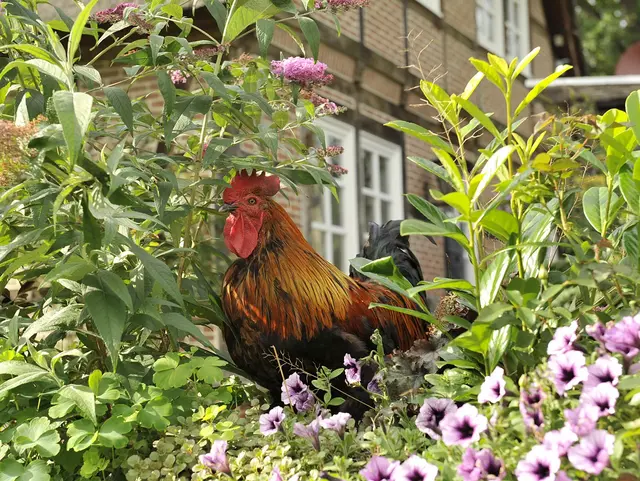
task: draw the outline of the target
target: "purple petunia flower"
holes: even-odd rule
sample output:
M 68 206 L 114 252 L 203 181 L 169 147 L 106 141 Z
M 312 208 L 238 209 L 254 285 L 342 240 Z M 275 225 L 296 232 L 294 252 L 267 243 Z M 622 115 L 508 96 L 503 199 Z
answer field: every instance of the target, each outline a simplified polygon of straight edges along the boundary
M 595 475 L 600 474 L 609 463 L 609 456 L 613 453 L 615 440 L 615 437 L 603 430 L 597 430 L 582 438 L 579 444 L 571 448 L 568 453 L 569 462 L 577 469 Z
M 556 476 L 555 481 L 572 481 L 566 473 L 565 471 L 561 470 L 556 474 Z
M 314 59 L 301 57 L 290 57 L 283 60 L 275 61 L 271 61 L 271 72 L 275 75 L 284 77 L 287 81 L 299 84 L 306 88 L 313 86 L 322 86 L 328 84 L 333 80 L 333 76 L 325 73 L 328 66 L 321 62 L 315 62 Z
M 536 431 L 544 425 L 544 417 L 541 409 L 542 403 L 546 397 L 546 395 L 538 385 L 532 385 L 525 389 L 521 389 L 519 405 L 519 409 L 527 428 L 531 430 Z
M 447 414 L 457 411 L 457 407 L 453 401 L 449 399 L 443 399 L 429 398 L 424 401 L 416 420 L 416 427 L 422 432 L 437 440 L 441 438 L 440 423 Z
M 490 376 L 487 376 L 481 387 L 478 397 L 478 402 L 483 403 L 496 403 L 502 399 L 506 392 L 505 388 L 507 383 L 504 379 L 504 370 L 500 367 L 496 367 Z
M 449 446 L 454 445 L 459 445 L 466 447 L 479 440 L 480 434 L 486 430 L 488 426 L 488 422 L 487 418 L 479 413 L 477 408 L 470 404 L 465 404 L 454 412 L 448 413 L 440 423 L 440 428 L 442 432 L 442 438 L 444 443 Z
M 602 343 L 604 342 L 604 336 L 608 328 L 603 323 L 599 322 L 599 321 L 591 325 L 586 326 L 585 330 L 592 338 Z
M 283 481 L 283 479 L 280 471 L 278 467 L 274 467 L 270 476 L 269 481 Z
M 347 353 L 344 357 L 345 374 L 347 382 L 350 384 L 359 384 L 361 381 L 361 367 L 360 363 L 349 354 Z
M 580 400 L 583 403 L 596 406 L 599 410 L 599 416 L 604 416 L 615 413 L 615 407 L 619 394 L 618 389 L 610 383 L 602 383 L 596 388 L 582 393 Z
M 259 419 L 260 427 L 260 432 L 266 436 L 274 434 L 280 429 L 280 427 L 286 416 L 285 416 L 283 408 L 279 406 L 273 408 L 267 413 L 261 415 Z
M 284 382 L 281 389 L 282 390 L 281 399 L 284 404 L 291 404 L 299 412 L 304 412 L 309 410 L 314 405 L 315 401 L 313 395 L 306 384 L 301 381 L 300 377 L 297 373 L 293 373 Z
M 590 404 L 583 404 L 574 409 L 566 409 L 564 412 L 566 422 L 570 429 L 578 436 L 585 436 L 594 430 L 596 426 L 600 411 L 598 407 Z
M 322 428 L 331 430 L 335 431 L 343 439 L 346 427 L 346 426 L 351 417 L 350 413 L 340 412 L 326 419 L 320 419 L 319 421 Z
M 555 332 L 553 338 L 549 343 L 547 349 L 547 354 L 551 356 L 564 354 L 573 350 L 573 345 L 577 338 L 577 333 L 578 325 L 577 321 L 573 321 L 570 325 L 558 328 Z
M 380 383 L 382 379 L 382 375 L 380 373 L 376 373 L 371 380 L 367 385 L 367 389 L 370 393 L 378 395 L 382 395 L 382 390 L 380 386 Z
M 578 436 L 567 426 L 565 426 L 559 430 L 550 431 L 545 434 L 543 444 L 546 448 L 552 451 L 557 452 L 560 457 L 565 456 L 567 453 L 569 448 L 578 440 Z
M 561 464 L 558 454 L 554 451 L 550 450 L 543 446 L 539 445 L 531 449 L 524 459 L 519 462 L 516 468 L 515 473 L 518 481 L 554 481 Z
M 537 406 L 541 405 L 544 400 L 546 396 L 543 390 L 537 385 L 533 384 L 526 389 L 522 389 L 520 393 L 520 401 L 528 407 Z
M 629 367 L 629 374 L 632 375 L 640 372 L 640 362 L 633 364 Z
M 506 474 L 505 466 L 503 461 L 495 457 L 493 453 L 490 449 L 484 449 L 477 451 L 469 447 L 463 455 L 462 462 L 457 468 L 458 475 L 462 477 L 463 481 L 500 480 L 504 478 Z
M 594 364 L 588 366 L 588 376 L 584 385 L 586 389 L 591 389 L 596 387 L 602 383 L 610 383 L 614 386 L 618 385 L 619 376 L 622 375 L 622 366 L 616 358 L 609 356 L 602 356 L 596 360 Z
M 438 473 L 438 468 L 417 455 L 412 455 L 393 471 L 391 478 L 392 481 L 434 481 Z
M 554 382 L 557 392 L 562 395 L 567 391 L 571 389 L 578 384 L 586 380 L 588 374 L 585 357 L 581 352 L 575 351 L 570 351 L 565 354 L 561 355 L 552 356 L 549 361 L 549 367 L 554 375 Z
M 319 437 L 320 423 L 320 419 L 314 419 L 309 425 L 305 425 L 301 423 L 295 423 L 293 430 L 294 434 L 299 436 L 310 440 L 314 448 L 318 451 L 320 450 L 320 441 Z
M 227 441 L 221 440 L 217 440 L 213 442 L 210 453 L 198 456 L 200 463 L 215 472 L 230 474 L 231 472 L 226 452 L 228 445 Z
M 397 461 L 393 461 L 381 456 L 373 456 L 364 468 L 360 471 L 360 475 L 364 477 L 368 481 L 391 481 L 394 471 L 399 467 L 400 463 Z
M 603 337 L 605 348 L 611 352 L 616 352 L 622 354 L 629 359 L 634 357 L 640 353 L 640 314 L 633 317 L 625 317 L 606 331 Z

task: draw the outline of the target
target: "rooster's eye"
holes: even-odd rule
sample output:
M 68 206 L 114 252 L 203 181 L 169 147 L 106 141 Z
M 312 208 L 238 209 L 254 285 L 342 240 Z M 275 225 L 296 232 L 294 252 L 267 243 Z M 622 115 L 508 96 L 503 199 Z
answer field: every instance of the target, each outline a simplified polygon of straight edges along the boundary
M 249 198 L 247 202 L 248 202 L 249 205 L 255 205 L 256 203 L 256 199 L 252 197 L 253 198 Z

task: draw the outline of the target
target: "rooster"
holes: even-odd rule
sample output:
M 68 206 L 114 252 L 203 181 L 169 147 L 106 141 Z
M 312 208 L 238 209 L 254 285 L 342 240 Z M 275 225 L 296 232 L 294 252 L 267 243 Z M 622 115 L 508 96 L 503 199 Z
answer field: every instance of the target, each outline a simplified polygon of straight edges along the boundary
M 223 212 L 228 212 L 223 234 L 226 245 L 238 258 L 225 273 L 222 289 L 222 307 L 229 321 L 224 327 L 224 336 L 230 355 L 236 364 L 269 391 L 274 401 L 279 402 L 283 378 L 296 370 L 314 374 L 320 365 L 335 369 L 341 367 L 346 353 L 357 359 L 367 356 L 374 347 L 370 339 L 375 329 L 379 329 L 386 353 L 397 349 L 408 350 L 417 339 L 429 338 L 433 333 L 432 326 L 411 316 L 384 309 L 369 309 L 370 303 L 380 303 L 413 309 L 412 301 L 379 284 L 360 276 L 354 270 L 349 277 L 318 254 L 307 241 L 283 207 L 272 198 L 281 190 L 279 177 L 240 171 L 223 194 Z M 361 255 L 370 259 L 391 256 L 402 273 L 415 284 L 423 278 L 417 259 L 409 249 L 408 239 L 400 237 L 399 222 L 395 221 L 382 227 L 372 224 L 369 240 Z M 341 391 L 347 391 L 349 398 L 340 409 L 360 418 L 366 409 L 369 397 L 365 390 L 352 388 L 337 380 L 334 386 Z M 362 373 L 362 385 L 366 386 L 375 374 L 372 367 L 364 366 Z

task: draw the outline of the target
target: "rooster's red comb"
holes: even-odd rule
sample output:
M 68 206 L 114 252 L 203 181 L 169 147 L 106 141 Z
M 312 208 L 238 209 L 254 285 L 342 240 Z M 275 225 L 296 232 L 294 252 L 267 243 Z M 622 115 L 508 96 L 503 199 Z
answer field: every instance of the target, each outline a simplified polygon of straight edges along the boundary
M 248 174 L 246 170 L 242 170 L 235 176 L 231 182 L 231 186 L 223 192 L 223 202 L 228 203 L 233 202 L 250 193 L 263 197 L 271 197 L 277 194 L 280 189 L 280 178 L 274 175 L 268 176 L 263 172 L 258 175 L 254 170 L 252 174 Z

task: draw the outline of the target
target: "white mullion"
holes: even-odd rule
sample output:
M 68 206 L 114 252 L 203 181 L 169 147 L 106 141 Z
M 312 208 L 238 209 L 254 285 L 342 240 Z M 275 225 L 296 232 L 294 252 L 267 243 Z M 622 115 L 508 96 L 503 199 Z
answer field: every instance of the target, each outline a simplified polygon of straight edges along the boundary
M 379 196 L 381 192 L 380 169 L 380 157 L 378 153 L 373 153 L 373 174 L 373 190 L 377 193 L 373 196 L 374 202 L 374 210 L 375 222 L 381 224 L 382 219 L 381 210 L 381 202 Z

